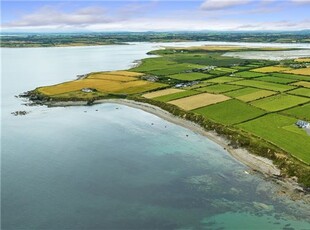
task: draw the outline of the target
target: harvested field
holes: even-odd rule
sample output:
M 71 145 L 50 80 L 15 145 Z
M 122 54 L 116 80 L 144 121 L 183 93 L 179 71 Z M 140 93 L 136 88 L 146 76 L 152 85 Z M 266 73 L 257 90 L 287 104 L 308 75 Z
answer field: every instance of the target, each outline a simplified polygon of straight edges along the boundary
M 89 79 L 97 79 L 106 80 L 117 81 L 126 82 L 131 81 L 138 80 L 138 79 L 134 77 L 130 77 L 121 75 L 108 74 L 100 73 L 94 73 L 96 74 L 91 74 L 86 78 Z
M 294 61 L 299 62 L 310 62 L 310 58 L 297 58 L 299 59 L 295 59 Z
M 308 68 L 294 69 L 295 70 L 283 71 L 286 73 L 291 73 L 295 74 L 306 75 L 310 76 L 310 67 Z
M 142 95 L 143 97 L 148 98 L 153 98 L 167 95 L 176 93 L 183 92 L 184 90 L 172 88 L 168 88 L 170 89 L 166 89 L 153 92 Z
M 171 101 L 169 103 L 177 106 L 185 110 L 191 110 L 199 108 L 205 106 L 213 104 L 224 101 L 230 99 L 229 97 L 223 95 L 219 95 L 206 93 L 202 93 L 197 95 L 191 96 L 184 98 Z
M 266 66 L 268 67 L 264 67 L 250 70 L 253 71 L 262 73 L 266 73 L 277 72 L 288 71 L 292 69 L 288 67 L 278 66 Z

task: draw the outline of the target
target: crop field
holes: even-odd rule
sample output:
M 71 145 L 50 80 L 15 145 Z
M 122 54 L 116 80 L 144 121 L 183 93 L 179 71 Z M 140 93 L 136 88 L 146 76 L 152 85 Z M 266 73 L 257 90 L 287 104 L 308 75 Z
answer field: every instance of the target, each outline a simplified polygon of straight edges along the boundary
M 287 93 L 300 96 L 310 97 L 310 89 L 308 88 L 298 88 L 296 89 L 295 89 L 291 91 L 287 92 Z
M 263 98 L 268 97 L 277 93 L 273 91 L 263 90 L 259 90 L 255 92 L 254 92 L 244 95 L 236 97 L 238 99 L 245 102 L 248 102 L 256 100 Z
M 296 87 L 288 85 L 279 84 L 275 83 L 261 81 L 251 80 L 244 80 L 240 81 L 233 82 L 230 84 L 235 84 L 237 85 L 254 87 L 269 90 L 283 92 L 289 90 L 296 88 Z
M 200 88 L 196 89 L 196 90 L 201 92 L 218 93 L 222 93 L 238 89 L 242 88 L 242 87 L 234 85 L 220 84 L 215 84 L 217 85 L 213 85 Z
M 291 95 L 285 94 L 281 94 L 277 95 L 258 100 L 251 103 L 253 105 L 259 108 L 263 109 L 267 111 L 277 111 L 285 109 L 301 104 L 308 102 L 310 99 L 298 96 Z
M 308 88 L 310 88 L 310 82 L 302 81 L 294 83 L 291 85 L 302 86 Z
M 310 76 L 306 76 L 293 74 L 281 73 L 272 73 L 271 76 L 282 78 L 290 79 L 296 81 L 300 80 L 301 81 L 310 81 Z
M 116 71 L 112 71 L 102 72 L 98 72 L 89 74 L 89 75 L 94 74 L 100 73 L 104 74 L 113 75 L 118 75 L 130 77 L 139 77 L 145 75 L 142 73 L 134 72 L 132 71 L 122 70 L 118 70 Z
M 224 101 L 230 99 L 230 98 L 224 95 L 218 95 L 206 93 L 201 93 L 203 94 L 200 94 L 183 98 L 175 100 L 168 102 L 169 103 L 177 106 L 185 110 L 191 110 L 199 108 L 205 106 L 213 104 Z
M 153 99 L 158 101 L 167 102 L 169 101 L 178 99 L 194 95 L 201 93 L 202 92 L 199 92 L 191 90 L 187 90 L 185 91 L 171 94 L 158 97 L 153 98 Z
M 236 70 L 232 68 L 223 67 L 220 67 L 216 68 L 216 70 L 227 73 L 233 73 L 237 71 L 238 70 Z
M 281 112 L 282 113 L 298 118 L 304 120 L 310 121 L 310 103 L 304 105 L 292 108 Z
M 134 81 L 138 79 L 134 77 L 132 77 L 120 75 L 107 74 L 101 73 L 94 73 L 96 74 L 91 74 L 86 78 L 89 79 L 98 79 L 103 80 L 118 81 L 123 82 Z
M 245 78 L 251 78 L 263 76 L 266 76 L 266 74 L 262 73 L 253 72 L 247 71 L 243 71 L 245 72 L 241 72 L 235 73 L 235 76 Z
M 208 80 L 204 81 L 206 82 L 215 83 L 224 83 L 240 80 L 242 80 L 242 78 L 233 77 L 229 77 L 223 76 L 225 77 L 219 77 Z
M 212 77 L 212 75 L 208 74 L 192 72 L 193 73 L 185 73 L 170 75 L 166 77 L 170 77 L 168 78 L 176 79 L 186 81 L 193 81 L 202 79 L 206 79 Z
M 211 105 L 198 109 L 194 110 L 194 112 L 202 115 L 208 118 L 217 122 L 230 125 L 246 121 L 262 115 L 266 112 L 262 110 L 254 107 L 250 105 L 239 101 L 235 99 L 231 99 L 217 104 Z
M 284 72 L 287 73 L 297 74 L 304 75 L 309 75 L 310 77 L 310 68 L 300 68 L 302 69 L 297 69 L 286 71 Z
M 291 70 L 292 69 L 288 67 L 278 66 L 266 66 L 268 67 L 264 67 L 251 70 L 253 71 L 263 73 L 279 72 Z
M 240 96 L 242 96 L 252 93 L 262 90 L 260 89 L 248 87 L 244 87 L 246 88 L 243 88 L 236 90 L 224 93 L 226 95 L 230 97 L 237 98 Z
M 131 71 L 140 72 L 147 72 L 152 70 L 156 70 L 164 68 L 168 68 L 178 63 L 168 60 L 166 59 L 168 58 L 159 57 L 161 58 L 150 58 L 144 59 L 140 65 L 131 69 Z
M 256 119 L 237 125 L 246 131 L 254 134 L 261 137 L 278 146 L 290 153 L 299 159 L 307 163 L 310 163 L 310 156 L 309 152 L 310 146 L 310 136 L 298 134 L 298 132 L 288 130 L 283 127 L 290 126 L 296 122 L 294 118 L 278 114 L 272 113 Z M 299 129 L 296 126 L 295 129 Z
M 265 76 L 261 77 L 254 79 L 257 80 L 269 82 L 284 84 L 287 84 L 292 83 L 298 81 L 298 80 L 289 79 L 287 78 L 283 78 L 272 76 Z
M 143 95 L 142 96 L 146 98 L 154 98 L 167 95 L 177 93 L 183 92 L 184 90 L 172 88 L 168 88 L 170 89 L 165 89 L 153 92 L 148 93 Z
M 87 78 L 85 79 L 67 82 L 51 86 L 42 87 L 38 88 L 38 91 L 46 95 L 52 96 L 53 95 L 62 94 L 80 90 L 84 88 L 91 88 L 104 93 L 127 93 L 129 92 L 134 93 L 138 93 L 147 91 L 153 89 L 164 87 L 166 85 L 159 83 L 154 83 L 146 81 L 139 80 L 123 82 L 121 81 L 112 80 L 92 79 Z
M 297 58 L 299 59 L 295 59 L 294 61 L 299 62 L 310 62 L 310 58 Z

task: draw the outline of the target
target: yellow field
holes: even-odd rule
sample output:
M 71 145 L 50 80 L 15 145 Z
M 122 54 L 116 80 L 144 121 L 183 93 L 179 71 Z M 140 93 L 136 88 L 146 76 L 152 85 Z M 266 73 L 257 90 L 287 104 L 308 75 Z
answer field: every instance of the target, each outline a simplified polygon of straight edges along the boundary
M 67 82 L 61 84 L 38 88 L 39 92 L 43 93 L 43 94 L 51 96 L 52 95 L 56 95 L 80 90 L 84 88 L 91 88 L 104 93 L 125 93 L 131 91 L 134 93 L 147 91 L 151 89 L 154 89 L 165 86 L 164 84 L 154 83 L 146 81 L 140 80 L 126 82 L 95 79 L 85 79 Z M 137 88 L 137 90 L 134 89 Z
M 95 79 L 108 80 L 117 81 L 126 82 L 131 81 L 138 80 L 138 79 L 134 77 L 130 77 L 122 75 L 118 75 L 102 73 L 92 73 L 94 74 L 90 74 L 87 78 L 88 79 Z
M 114 75 L 120 75 L 130 77 L 139 77 L 145 75 L 142 73 L 127 71 L 123 70 L 125 71 L 119 70 L 121 71 L 116 71 L 104 72 L 105 74 Z
M 309 75 L 310 77 L 310 68 L 303 68 L 299 69 L 297 69 L 286 71 L 283 72 L 287 73 L 297 74 L 304 75 Z
M 185 90 L 177 89 L 170 88 L 170 89 L 159 90 L 159 91 L 149 93 L 142 95 L 143 97 L 148 98 L 153 98 L 161 96 L 163 96 L 171 94 L 181 92 Z
M 243 47 L 235 46 L 217 46 L 208 45 L 204 46 L 196 46 L 185 48 L 177 47 L 174 49 L 186 50 L 184 49 L 189 50 L 197 50 L 214 51 L 225 51 L 240 50 L 244 49 Z
M 277 72 L 288 71 L 292 69 L 288 67 L 276 66 L 267 66 L 269 67 L 264 67 L 251 70 L 253 71 L 263 73 Z
M 294 61 L 299 62 L 310 62 L 310 58 L 297 58 L 299 59 L 295 59 Z
M 201 93 L 203 94 L 200 94 L 183 98 L 175 100 L 168 102 L 169 103 L 177 106 L 185 110 L 191 110 L 205 106 L 213 104 L 224 101 L 229 99 L 231 98 L 224 95 L 220 95 L 205 93 Z
M 292 85 L 302 86 L 308 88 L 310 88 L 310 82 L 302 81 L 298 81 L 300 82 L 293 83 Z

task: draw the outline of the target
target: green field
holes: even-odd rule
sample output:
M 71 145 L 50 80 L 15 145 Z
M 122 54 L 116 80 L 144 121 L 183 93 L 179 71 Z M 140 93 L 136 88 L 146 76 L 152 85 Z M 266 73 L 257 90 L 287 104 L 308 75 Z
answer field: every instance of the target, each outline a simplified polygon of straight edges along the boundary
M 269 82 L 284 84 L 287 84 L 292 83 L 297 81 L 299 80 L 295 80 L 286 78 L 277 77 L 273 76 L 265 76 L 261 77 L 254 79 L 257 80 Z
M 240 80 L 242 80 L 242 78 L 233 77 L 229 77 L 223 76 L 224 77 L 219 77 L 208 80 L 204 81 L 206 82 L 215 83 L 224 83 Z
M 197 80 L 206 79 L 212 77 L 212 75 L 208 74 L 192 72 L 190 73 L 183 73 L 166 76 L 173 79 L 176 79 L 186 81 L 193 81 Z
M 256 100 L 270 96 L 276 94 L 276 92 L 272 91 L 264 90 L 260 90 L 258 91 L 241 96 L 240 96 L 236 98 L 242 101 L 247 102 L 248 102 Z
M 308 97 L 310 97 L 310 89 L 308 88 L 299 88 L 292 90 L 288 92 L 287 93 L 295 95 L 303 96 Z
M 231 82 L 231 84 L 235 84 L 237 85 L 254 87 L 264 89 L 275 91 L 283 92 L 289 90 L 296 88 L 295 86 L 292 86 L 280 84 L 275 83 L 267 82 L 252 80 L 243 80 L 241 81 Z
M 310 105 L 308 102 L 308 104 L 292 108 L 281 112 L 282 113 L 295 117 L 300 119 L 305 120 L 310 122 Z
M 284 94 L 280 94 L 278 95 L 272 96 L 262 99 L 252 102 L 251 104 L 259 108 L 263 109 L 267 111 L 277 111 L 285 109 L 301 104 L 308 102 L 310 99 L 309 97 L 309 99 L 302 97 L 292 95 Z
M 160 96 L 152 99 L 159 101 L 166 102 L 168 102 L 169 101 L 178 99 L 189 96 L 201 93 L 202 92 L 199 92 L 191 90 L 188 90 L 181 92 L 162 96 Z
M 231 85 L 221 84 L 215 84 L 217 85 L 213 85 L 209 86 L 196 89 L 198 91 L 202 92 L 217 93 L 221 93 L 230 91 L 235 90 L 241 88 L 240 86 Z
M 231 100 L 226 101 L 216 104 L 208 106 L 195 110 L 193 111 L 206 117 L 217 122 L 229 125 L 238 123 L 246 121 L 262 115 L 265 113 L 264 111 L 242 102 L 235 99 L 231 99 Z
M 280 73 L 271 73 L 273 74 L 269 74 L 272 76 L 281 78 L 290 79 L 296 81 L 301 80 L 310 81 L 310 76 L 305 76 L 292 74 Z
M 257 77 L 264 76 L 267 74 L 261 73 L 247 71 L 243 71 L 245 72 L 241 72 L 235 73 L 235 76 L 245 78 L 252 78 Z
M 238 97 L 253 93 L 262 90 L 260 89 L 248 87 L 244 88 L 243 88 L 229 92 L 227 92 L 224 94 L 230 97 L 238 98 Z
M 306 135 L 298 134 L 298 130 L 297 126 L 293 127 L 292 126 L 296 121 L 296 119 L 282 115 L 273 113 L 256 119 L 245 123 L 239 124 L 238 126 L 246 131 L 254 134 L 263 138 L 280 147 L 291 154 L 307 163 L 310 163 L 310 156 L 309 152 L 310 146 L 310 136 Z M 286 129 L 289 125 L 291 128 L 296 130 L 296 132 L 291 130 Z

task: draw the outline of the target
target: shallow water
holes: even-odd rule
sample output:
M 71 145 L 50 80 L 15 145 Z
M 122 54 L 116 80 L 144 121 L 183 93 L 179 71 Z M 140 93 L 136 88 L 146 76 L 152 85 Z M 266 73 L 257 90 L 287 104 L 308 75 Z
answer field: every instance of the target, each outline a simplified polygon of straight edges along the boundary
M 21 49 L 2 49 L 2 76 L 1 195 L 1 213 L 2 229 L 237 229 L 260 229 L 310 229 L 310 223 L 306 221 L 310 213 L 310 208 L 301 201 L 291 201 L 287 197 L 278 195 L 278 186 L 257 174 L 247 174 L 248 168 L 235 160 L 221 147 L 198 134 L 140 110 L 114 104 L 61 108 L 29 107 L 22 105 L 23 101 L 13 97 L 18 93 L 31 89 L 39 85 L 51 84 L 71 79 L 76 75 L 92 71 L 122 69 L 131 65 L 132 61 L 145 57 L 145 53 L 159 44 L 142 43 L 127 46 Z M 16 110 L 26 110 L 30 112 L 27 116 L 13 116 L 9 113 Z

